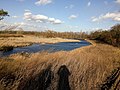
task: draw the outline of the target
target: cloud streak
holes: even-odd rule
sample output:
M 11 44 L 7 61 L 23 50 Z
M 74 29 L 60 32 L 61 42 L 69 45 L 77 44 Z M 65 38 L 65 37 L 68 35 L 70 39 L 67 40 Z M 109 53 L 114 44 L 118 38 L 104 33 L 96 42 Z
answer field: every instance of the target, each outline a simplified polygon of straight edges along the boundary
M 38 1 L 34 3 L 37 5 L 46 5 L 52 3 L 52 0 L 38 0 Z
M 16 18 L 15 19 L 20 17 L 18 16 L 12 16 L 12 18 Z
M 70 14 L 69 19 L 75 19 L 79 16 L 75 15 L 71 15 Z
M 120 22 L 120 12 L 114 12 L 112 13 L 107 13 L 103 15 L 101 15 L 98 17 L 92 17 L 92 21 L 94 22 L 98 22 L 103 20 L 110 19 L 114 21 L 116 21 Z
M 74 5 L 72 4 L 68 6 L 65 6 L 66 9 L 70 9 L 74 8 Z

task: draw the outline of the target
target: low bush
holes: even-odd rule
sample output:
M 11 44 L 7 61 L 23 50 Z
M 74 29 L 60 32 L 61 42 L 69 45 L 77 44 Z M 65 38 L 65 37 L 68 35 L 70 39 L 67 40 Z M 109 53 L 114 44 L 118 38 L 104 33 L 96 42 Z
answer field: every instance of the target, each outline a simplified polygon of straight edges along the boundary
M 0 51 L 4 51 L 4 52 L 13 50 L 13 46 L 2 46 L 1 48 L 0 46 Z

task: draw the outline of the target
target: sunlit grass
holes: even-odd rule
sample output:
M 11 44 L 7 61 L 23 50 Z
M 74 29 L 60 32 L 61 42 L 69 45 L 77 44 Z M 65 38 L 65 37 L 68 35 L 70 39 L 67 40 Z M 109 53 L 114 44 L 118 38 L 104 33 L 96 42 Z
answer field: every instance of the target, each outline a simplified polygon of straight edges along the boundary
M 30 54 L 26 53 L 11 55 L 10 57 L 1 59 L 0 62 L 0 77 L 1 81 L 2 79 L 5 75 L 11 74 L 17 78 L 12 85 L 6 87 L 10 89 L 16 89 L 21 81 L 22 80 L 29 78 L 36 75 L 44 69 L 45 69 L 50 65 L 52 65 L 52 70 L 54 73 L 54 78 L 52 82 L 50 87 L 48 87 L 52 90 L 55 90 L 57 87 L 58 81 L 58 77 L 57 72 L 61 65 L 66 65 L 69 70 L 71 74 L 69 78 L 69 82 L 70 84 L 71 90 L 94 90 L 98 89 L 103 82 L 106 78 L 115 68 L 120 67 L 120 49 L 112 46 L 103 44 L 99 44 L 93 43 L 93 45 L 84 47 L 67 52 L 66 51 L 62 51 L 54 53 L 49 53 L 45 52 Z M 4 83 L 1 85 L 4 86 Z
M 79 42 L 79 40 L 68 39 L 56 38 L 43 38 L 39 37 L 32 35 L 34 36 L 30 35 L 25 35 L 19 36 L 19 33 L 17 37 L 17 34 L 12 34 L 14 35 L 8 34 L 4 36 L 4 34 L 2 35 L 1 33 L 0 38 L 0 44 L 1 48 L 3 46 L 10 46 L 17 47 L 26 46 L 30 45 L 34 43 L 43 43 L 41 44 L 50 43 L 67 42 Z

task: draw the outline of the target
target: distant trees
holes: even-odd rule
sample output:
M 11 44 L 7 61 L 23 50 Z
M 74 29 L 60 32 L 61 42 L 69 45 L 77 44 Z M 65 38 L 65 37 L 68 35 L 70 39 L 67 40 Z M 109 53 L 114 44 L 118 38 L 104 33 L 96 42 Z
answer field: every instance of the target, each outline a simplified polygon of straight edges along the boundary
M 4 11 L 2 8 L 0 11 L 0 20 L 4 19 L 5 16 L 9 16 L 7 11 Z
M 120 24 L 118 24 L 116 25 L 110 28 L 112 29 L 104 31 L 101 30 L 93 32 L 89 35 L 89 38 L 101 41 L 112 45 L 120 47 Z
M 82 39 L 86 37 L 87 36 L 86 33 L 82 32 L 57 32 L 49 30 L 48 31 L 40 32 L 36 33 L 36 35 L 49 38 L 53 38 L 57 37 L 71 39 Z
M 83 39 L 87 37 L 87 34 L 84 32 L 62 32 L 50 31 L 52 30 L 38 32 L 36 31 L 22 31 L 24 30 L 20 31 L 22 30 L 15 31 L 14 28 L 15 27 L 11 28 L 7 28 L 6 30 L 0 31 L 0 34 L 16 34 L 20 33 L 18 34 L 30 35 L 34 35 L 40 37 L 50 38 L 54 38 L 58 37 L 61 38 L 74 39 Z

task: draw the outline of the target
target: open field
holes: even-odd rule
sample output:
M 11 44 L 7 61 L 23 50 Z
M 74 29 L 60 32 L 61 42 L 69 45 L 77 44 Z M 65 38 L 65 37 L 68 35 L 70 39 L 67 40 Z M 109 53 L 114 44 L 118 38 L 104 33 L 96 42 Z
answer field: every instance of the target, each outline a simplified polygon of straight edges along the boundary
M 45 52 L 30 54 L 26 53 L 16 54 L 5 58 L 1 58 L 0 63 L 0 79 L 1 83 L 0 86 L 0 90 L 4 90 L 4 89 L 8 90 L 12 89 L 13 90 L 44 90 L 43 87 L 47 88 L 51 90 L 56 90 L 60 81 L 59 74 L 61 72 L 58 72 L 60 67 L 65 64 L 67 71 L 65 69 L 64 73 L 67 72 L 65 77 L 70 79 L 65 81 L 64 83 L 69 83 L 69 87 L 73 90 L 99 90 L 102 85 L 105 81 L 107 77 L 117 70 L 118 67 L 120 67 L 120 49 L 109 45 L 97 43 L 96 44 L 93 40 L 93 45 L 88 46 L 73 50 L 74 51 L 65 52 L 67 51 L 62 51 L 54 53 L 49 53 Z M 114 88 L 119 88 L 120 86 L 119 79 L 120 81 L 120 72 L 118 72 L 118 75 L 114 85 L 112 84 L 111 90 L 114 90 Z M 64 84 L 63 87 L 65 88 L 68 84 Z
M 68 39 L 56 38 L 43 38 L 35 36 L 29 35 L 21 35 L 17 34 L 19 35 L 15 34 L 10 35 L 10 34 L 7 35 L 3 34 L 5 35 L 0 35 L 0 44 L 1 48 L 3 46 L 11 46 L 15 47 L 26 46 L 30 45 L 34 43 L 42 43 L 43 44 L 47 43 L 51 43 L 66 42 L 79 42 L 79 40 Z

